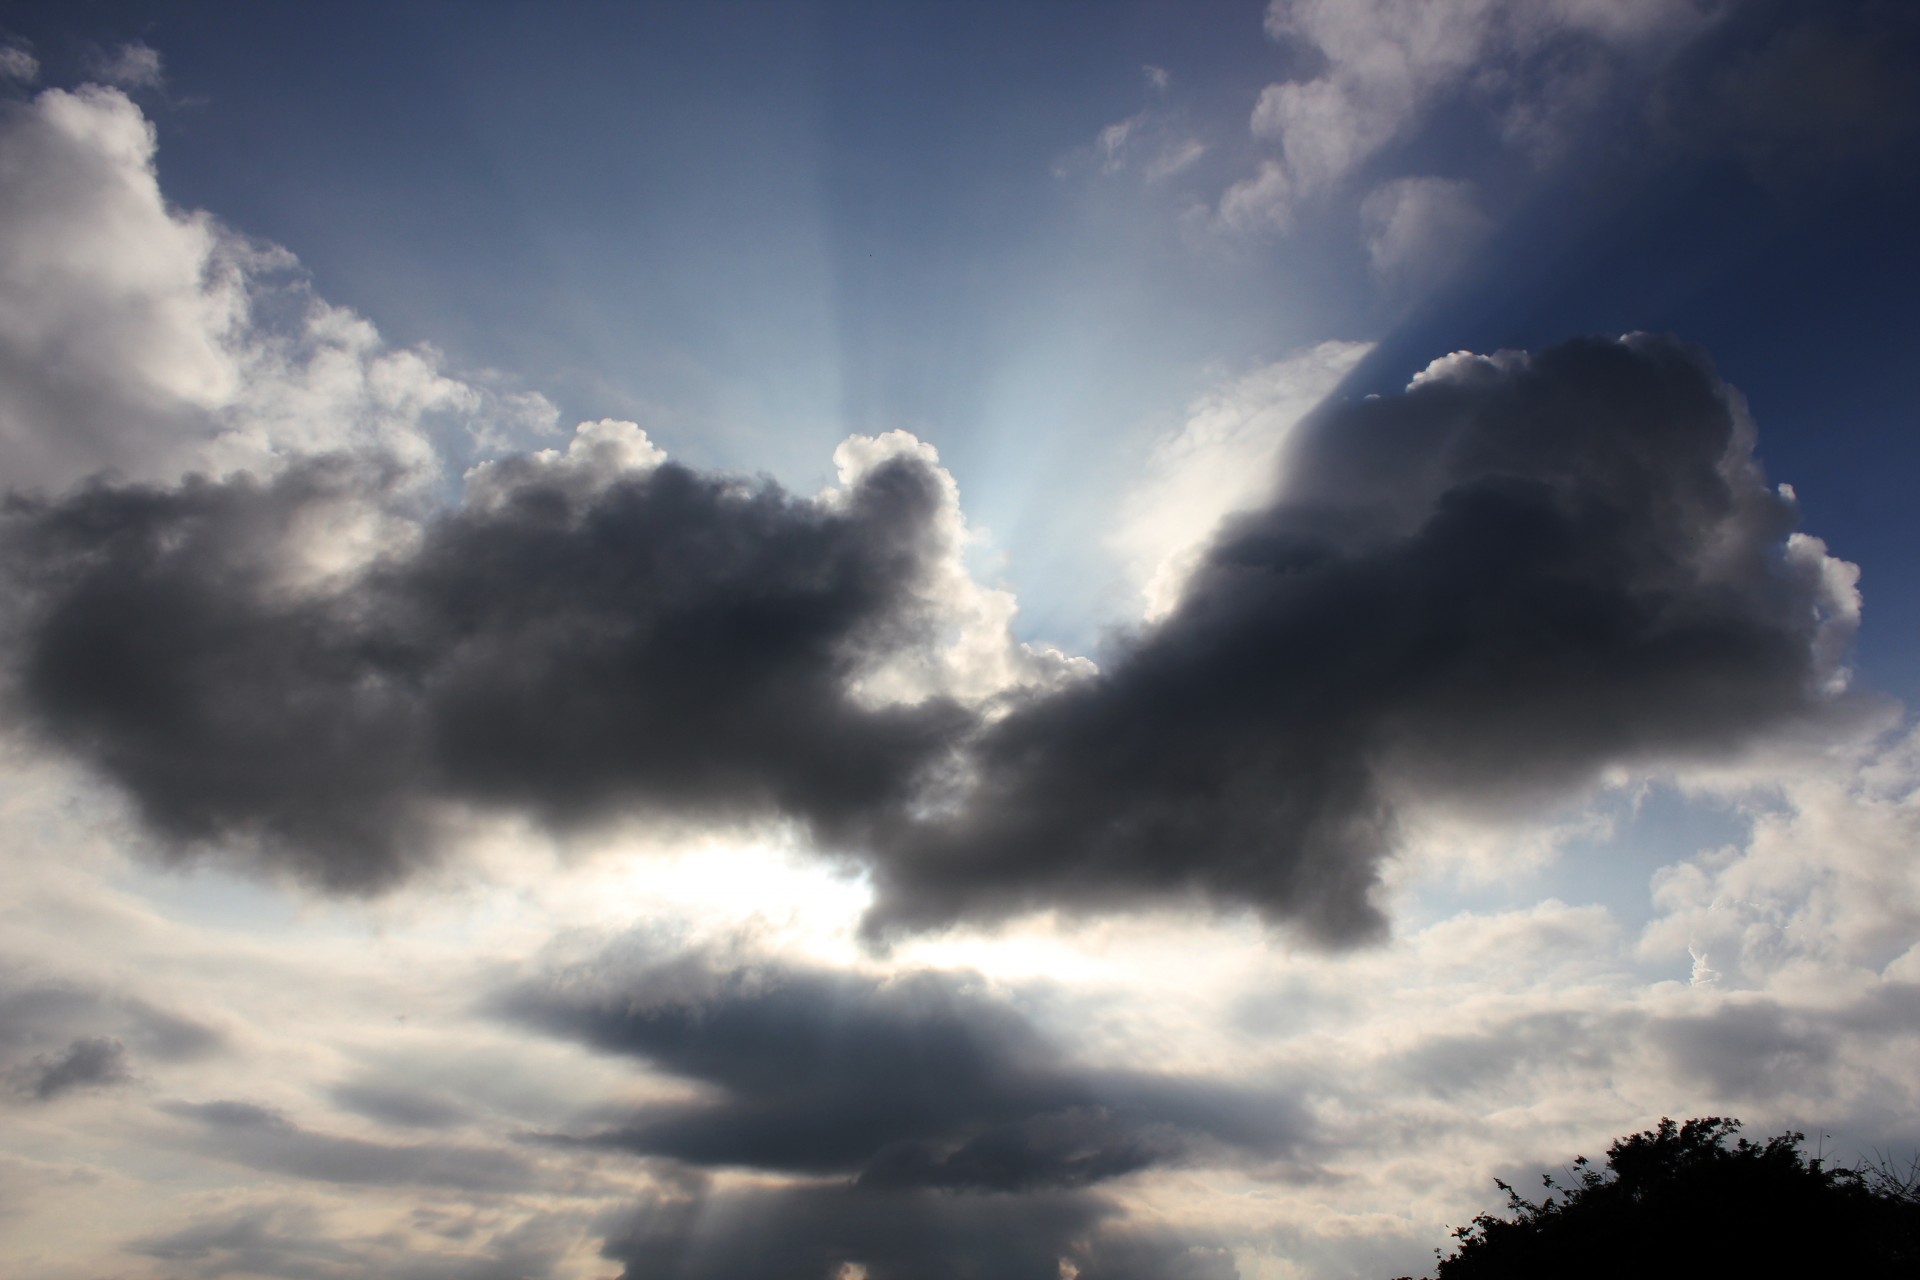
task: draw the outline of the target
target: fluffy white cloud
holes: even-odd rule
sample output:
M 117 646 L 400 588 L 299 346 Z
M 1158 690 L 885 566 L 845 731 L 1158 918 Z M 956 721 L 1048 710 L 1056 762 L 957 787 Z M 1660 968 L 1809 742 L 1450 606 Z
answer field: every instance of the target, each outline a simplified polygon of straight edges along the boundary
M 135 480 L 169 479 L 187 473 L 272 472 L 290 454 L 376 448 L 412 468 L 429 468 L 439 453 L 436 435 L 452 443 L 519 438 L 550 428 L 553 411 L 539 396 L 500 394 L 445 373 L 431 348 L 392 349 L 366 319 L 314 297 L 286 251 L 252 244 L 203 214 L 170 208 L 154 174 L 154 127 L 119 89 L 90 85 L 74 91 L 54 89 L 0 110 L 0 384 L 0 437 L 14 486 L 61 488 L 102 470 Z

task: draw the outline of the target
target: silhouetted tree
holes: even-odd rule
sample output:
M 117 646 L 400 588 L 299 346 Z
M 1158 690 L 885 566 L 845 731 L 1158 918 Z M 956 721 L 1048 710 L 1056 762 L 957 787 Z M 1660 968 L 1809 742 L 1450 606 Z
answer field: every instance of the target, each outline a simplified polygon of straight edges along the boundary
M 1551 1175 L 1541 1175 L 1548 1194 L 1536 1204 L 1502 1181 L 1510 1216 L 1483 1214 L 1455 1232 L 1457 1251 L 1437 1264 L 1438 1280 L 1489 1280 L 1606 1277 L 1652 1280 L 1657 1277 L 1887 1277 L 1920 1275 L 1920 1199 L 1913 1180 L 1893 1176 L 1885 1159 L 1878 1170 L 1831 1169 L 1801 1153 L 1803 1134 L 1790 1132 L 1760 1144 L 1735 1137 L 1740 1121 L 1709 1116 L 1679 1124 L 1663 1118 L 1655 1129 L 1615 1141 L 1602 1170 L 1577 1157 L 1564 1186 Z

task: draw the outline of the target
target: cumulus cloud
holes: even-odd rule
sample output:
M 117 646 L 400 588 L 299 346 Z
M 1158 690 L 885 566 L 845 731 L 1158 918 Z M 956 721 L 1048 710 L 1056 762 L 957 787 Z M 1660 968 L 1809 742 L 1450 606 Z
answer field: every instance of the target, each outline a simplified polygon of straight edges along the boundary
M 1249 121 L 1254 137 L 1277 145 L 1281 157 L 1262 178 L 1264 222 L 1283 226 L 1291 203 L 1337 187 L 1388 146 L 1407 137 L 1435 107 L 1454 95 L 1471 92 L 1493 102 L 1508 140 L 1540 152 L 1552 150 L 1566 120 L 1592 108 L 1616 72 L 1661 54 L 1711 22 L 1715 7 L 1684 0 L 1457 0 L 1445 4 L 1410 0 L 1272 0 L 1265 20 L 1270 37 L 1309 56 L 1314 71 L 1265 87 Z M 1228 193 L 1245 205 L 1250 198 L 1244 182 Z
M 636 807 L 721 821 L 786 814 L 833 832 L 869 810 L 897 802 L 940 760 L 967 714 L 949 698 L 869 706 L 852 688 L 869 661 L 930 624 L 916 589 L 927 568 L 942 493 L 932 467 L 908 454 L 875 466 L 831 501 L 799 500 L 773 486 L 661 465 L 608 474 L 542 455 L 501 461 L 487 470 L 477 501 L 431 521 L 410 551 L 302 589 L 287 584 L 280 565 L 307 512 L 384 483 L 384 474 L 343 460 L 304 463 L 265 483 L 247 477 L 161 489 L 95 486 L 58 500 L 18 500 L 10 513 L 16 605 L 27 600 L 14 695 L 55 740 L 94 762 L 128 789 L 154 830 L 182 848 L 211 844 L 247 850 L 329 888 L 358 891 L 391 885 L 432 854 L 431 801 L 521 807 L 564 828 Z
M 1291 224 L 1294 193 L 1294 184 L 1281 164 L 1271 160 L 1262 161 L 1256 173 L 1233 184 L 1222 197 L 1219 215 L 1224 224 L 1239 230 L 1284 230 Z
M 1322 61 L 1316 75 L 1266 86 L 1254 111 L 1253 135 L 1279 143 L 1290 174 L 1308 190 L 1320 190 L 1339 181 L 1417 122 L 1437 98 L 1476 79 L 1505 89 L 1514 98 L 1507 111 L 1542 116 L 1565 89 L 1564 77 L 1529 77 L 1541 62 L 1582 47 L 1619 57 L 1645 53 L 1700 30 L 1714 11 L 1690 0 L 1453 0 L 1440 5 L 1416 0 L 1366 0 L 1360 5 L 1331 0 L 1274 0 L 1267 10 L 1267 36 L 1303 46 Z
M 1648 108 L 1660 131 L 1690 147 L 1733 151 L 1770 185 L 1828 175 L 1847 168 L 1900 167 L 1920 124 L 1920 24 L 1904 7 L 1863 3 L 1838 3 L 1792 12 L 1792 21 L 1757 22 L 1731 33 L 1728 49 L 1702 72 L 1661 86 Z
M 1383 923 L 1369 896 L 1395 840 L 1395 807 L 1431 798 L 1494 810 L 1582 787 L 1611 765 L 1712 756 L 1819 711 L 1846 680 L 1840 662 L 1859 614 L 1850 569 L 1794 528 L 1794 504 L 1759 475 L 1744 407 L 1696 351 L 1669 340 L 1638 337 L 1436 362 L 1401 396 L 1330 407 L 1290 438 L 1273 501 L 1226 524 L 1189 576 L 1177 607 L 1123 644 L 1104 673 L 1009 645 L 1010 599 L 967 591 L 956 491 L 930 451 L 908 436 L 852 442 L 840 454 L 846 483 L 816 498 L 662 462 L 631 425 L 589 424 L 569 451 L 500 459 L 472 476 L 468 502 L 422 518 L 415 538 L 359 565 L 317 575 L 300 555 L 318 510 L 377 505 L 391 468 L 337 457 L 290 465 L 273 479 L 192 480 L 173 487 L 91 486 L 59 498 L 16 499 L 1 519 L 12 699 L 38 732 L 119 782 L 174 849 L 250 854 L 335 890 L 388 887 L 436 856 L 436 815 L 449 805 L 523 813 L 561 831 L 632 813 L 702 824 L 788 819 L 872 870 L 877 931 L 1058 907 L 1082 911 L 1173 900 L 1248 907 L 1331 942 L 1368 936 Z
M 25 102 L 0 103 L 0 435 L 12 488 L 61 488 L 100 471 L 138 480 L 172 480 L 191 470 L 219 476 L 246 469 L 264 475 L 293 457 L 331 450 L 376 448 L 416 469 L 434 470 L 442 444 L 493 436 L 520 437 L 551 424 L 551 408 L 537 397 L 496 393 L 445 375 L 431 349 L 390 350 L 366 320 L 312 297 L 290 254 L 246 241 L 206 215 L 169 208 L 154 173 L 154 127 L 121 90 L 93 85 L 73 91 L 50 89 Z
M 1794 504 L 1760 476 L 1745 408 L 1695 350 L 1662 338 L 1577 342 L 1539 353 L 1438 360 L 1401 395 L 1328 408 L 1285 454 L 1276 501 L 1224 528 L 1174 611 L 1110 662 L 1102 676 L 1025 705 L 990 726 L 969 746 L 970 788 L 955 811 L 893 826 L 877 842 L 875 924 L 924 926 L 969 915 L 1193 897 L 1250 907 L 1331 941 L 1368 936 L 1383 924 L 1368 895 L 1394 839 L 1394 806 L 1427 795 L 1495 811 L 1582 786 L 1610 764 L 1677 760 L 1734 751 L 1761 732 L 1817 714 L 1844 677 L 1834 658 L 1859 619 L 1849 573 L 1811 539 L 1793 540 Z

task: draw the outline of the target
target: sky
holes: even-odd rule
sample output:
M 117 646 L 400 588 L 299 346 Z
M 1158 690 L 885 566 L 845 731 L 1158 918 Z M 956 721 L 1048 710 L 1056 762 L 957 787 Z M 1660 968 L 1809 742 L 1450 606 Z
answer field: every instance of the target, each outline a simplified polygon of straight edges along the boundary
M 35 1280 L 1340 1280 L 1426 1272 L 1452 1226 L 1659 1117 L 1732 1116 L 1846 1164 L 1920 1151 L 1920 568 L 1913 354 L 1920 349 L 1920 14 L 1890 0 L 1277 0 L 1255 3 L 141 4 L 0 2 L 0 1178 L 0 1258 Z

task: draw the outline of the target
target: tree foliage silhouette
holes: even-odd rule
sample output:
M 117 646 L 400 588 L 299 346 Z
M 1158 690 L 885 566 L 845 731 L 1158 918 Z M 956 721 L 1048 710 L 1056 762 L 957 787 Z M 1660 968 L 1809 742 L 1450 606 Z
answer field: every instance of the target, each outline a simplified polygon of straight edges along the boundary
M 1880 1170 L 1833 1169 L 1801 1152 L 1804 1135 L 1792 1131 L 1759 1143 L 1736 1137 L 1740 1121 L 1708 1116 L 1679 1123 L 1663 1118 L 1655 1129 L 1617 1140 L 1609 1149 L 1604 1170 L 1577 1157 L 1564 1185 L 1548 1173 L 1541 1176 L 1548 1195 L 1536 1203 L 1496 1178 L 1508 1198 L 1508 1216 L 1482 1214 L 1454 1232 L 1456 1251 L 1438 1263 L 1436 1280 L 1507 1280 L 1511 1277 L 1656 1277 L 1882 1275 L 1920 1275 L 1920 1190 L 1913 1179 L 1887 1176 L 1884 1160 Z

